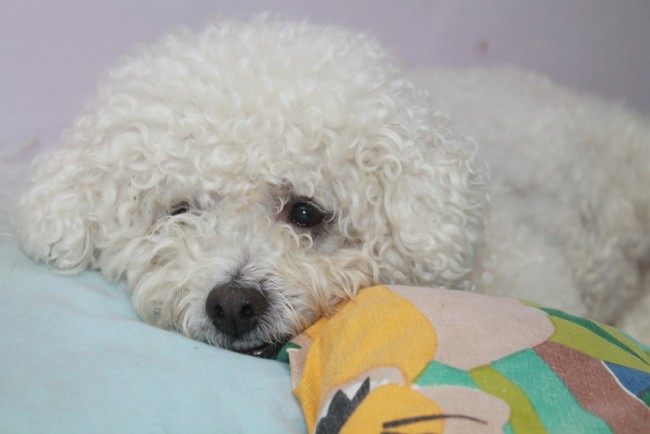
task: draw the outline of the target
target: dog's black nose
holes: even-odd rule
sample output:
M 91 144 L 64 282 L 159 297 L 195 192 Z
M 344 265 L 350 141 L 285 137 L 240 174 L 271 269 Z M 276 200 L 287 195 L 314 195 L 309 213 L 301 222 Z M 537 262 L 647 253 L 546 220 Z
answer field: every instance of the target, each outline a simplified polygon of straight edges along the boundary
M 213 324 L 218 330 L 231 336 L 237 338 L 254 329 L 258 324 L 258 318 L 268 310 L 268 300 L 259 288 L 236 282 L 226 284 L 217 286 L 212 289 L 206 300 L 206 311 Z

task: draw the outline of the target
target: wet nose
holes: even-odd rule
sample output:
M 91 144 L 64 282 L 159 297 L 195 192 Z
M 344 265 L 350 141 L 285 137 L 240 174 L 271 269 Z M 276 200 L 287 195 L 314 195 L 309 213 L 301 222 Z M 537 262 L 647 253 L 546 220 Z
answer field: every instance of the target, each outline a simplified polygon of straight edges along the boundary
M 215 327 L 220 331 L 233 337 L 238 338 L 257 327 L 259 318 L 268 310 L 268 300 L 258 287 L 241 283 L 235 281 L 214 287 L 209 294 L 206 301 L 206 312 Z

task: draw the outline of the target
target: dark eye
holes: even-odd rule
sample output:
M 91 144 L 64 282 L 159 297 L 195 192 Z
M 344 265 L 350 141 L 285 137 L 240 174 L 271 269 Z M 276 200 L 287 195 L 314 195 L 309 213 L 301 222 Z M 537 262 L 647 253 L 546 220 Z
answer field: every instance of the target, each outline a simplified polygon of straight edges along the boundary
M 312 228 L 320 224 L 325 217 L 323 212 L 316 206 L 310 202 L 300 201 L 301 202 L 296 202 L 291 205 L 289 210 L 288 217 L 289 222 L 297 226 L 304 228 Z
M 172 207 L 170 211 L 170 215 L 173 216 L 179 215 L 187 212 L 190 210 L 190 206 L 188 202 L 183 201 L 178 203 L 173 206 Z

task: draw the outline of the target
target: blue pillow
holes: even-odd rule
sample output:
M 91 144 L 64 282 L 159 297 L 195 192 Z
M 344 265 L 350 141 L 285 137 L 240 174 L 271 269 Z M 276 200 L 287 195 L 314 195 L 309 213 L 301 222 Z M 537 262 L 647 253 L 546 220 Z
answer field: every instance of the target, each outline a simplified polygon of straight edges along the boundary
M 38 433 L 206 433 L 224 432 L 305 433 L 306 429 L 300 407 L 291 392 L 289 367 L 282 362 L 258 359 L 215 348 L 145 324 L 138 319 L 123 286 L 108 284 L 98 273 L 87 272 L 71 276 L 57 274 L 46 266 L 34 264 L 15 246 L 1 241 L 0 249 L 0 433 Z

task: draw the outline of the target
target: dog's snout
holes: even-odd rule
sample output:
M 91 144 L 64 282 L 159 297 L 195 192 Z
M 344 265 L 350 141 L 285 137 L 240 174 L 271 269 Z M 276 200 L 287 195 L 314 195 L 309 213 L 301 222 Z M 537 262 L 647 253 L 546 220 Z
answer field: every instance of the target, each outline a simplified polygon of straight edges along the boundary
M 259 288 L 236 282 L 226 284 L 217 286 L 212 289 L 206 300 L 206 311 L 214 326 L 220 331 L 233 337 L 238 338 L 255 328 L 258 324 L 259 317 L 267 311 L 269 301 Z

